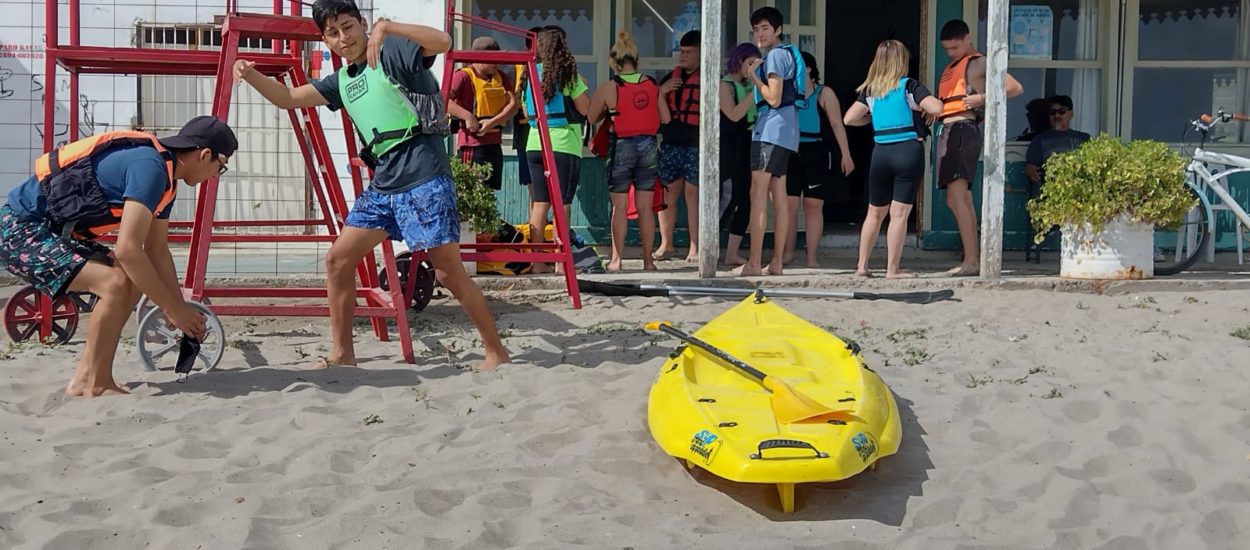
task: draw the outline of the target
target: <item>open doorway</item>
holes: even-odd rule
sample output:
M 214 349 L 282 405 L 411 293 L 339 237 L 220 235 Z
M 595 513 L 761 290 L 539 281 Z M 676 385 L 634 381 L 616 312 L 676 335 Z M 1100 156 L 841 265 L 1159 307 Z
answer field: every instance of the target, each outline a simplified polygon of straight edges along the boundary
M 915 78 L 920 76 L 922 9 L 922 0 L 863 0 L 852 2 L 828 2 L 826 6 L 826 27 L 822 77 L 835 92 L 844 110 L 848 108 L 858 95 L 855 90 L 865 79 L 877 46 L 886 39 L 895 39 L 905 44 L 911 53 L 910 75 Z M 874 143 L 870 127 L 848 128 L 848 143 L 856 168 L 850 176 L 835 175 L 840 180 L 832 200 L 825 204 L 825 233 L 857 233 L 867 208 L 866 182 Z M 920 205 L 912 211 L 908 231 L 915 231 Z

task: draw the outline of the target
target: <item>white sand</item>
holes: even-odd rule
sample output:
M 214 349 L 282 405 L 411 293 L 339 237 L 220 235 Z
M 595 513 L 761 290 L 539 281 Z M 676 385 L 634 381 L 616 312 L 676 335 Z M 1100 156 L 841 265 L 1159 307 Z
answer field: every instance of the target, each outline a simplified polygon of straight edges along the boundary
M 1250 291 L 1194 291 L 1102 296 L 1045 292 L 960 289 L 956 301 L 924 306 L 827 300 L 784 300 L 788 309 L 863 344 L 868 360 L 896 393 L 904 421 L 902 449 L 875 471 L 838 484 L 799 486 L 797 513 L 781 515 L 772 486 L 736 485 L 685 469 L 656 448 L 645 425 L 647 392 L 672 342 L 637 330 L 647 320 L 666 319 L 697 326 L 732 304 L 724 300 L 590 297 L 578 312 L 557 294 L 495 293 L 493 305 L 519 364 L 490 375 L 461 370 L 474 358 L 473 330 L 453 301 L 441 300 L 414 317 L 419 365 L 402 364 L 397 343 L 378 343 L 363 329 L 357 340 L 364 368 L 304 373 L 291 368 L 327 346 L 325 319 L 223 319 L 235 342 L 220 371 L 177 384 L 172 373 L 144 373 L 131 345 L 124 346 L 116 372 L 135 389 L 132 397 L 69 400 L 60 394 L 86 330 L 68 348 L 15 347 L 0 364 L 0 548 L 622 548 L 1245 548 L 1250 536 L 1250 342 L 1229 335 L 1233 327 L 1250 325 Z

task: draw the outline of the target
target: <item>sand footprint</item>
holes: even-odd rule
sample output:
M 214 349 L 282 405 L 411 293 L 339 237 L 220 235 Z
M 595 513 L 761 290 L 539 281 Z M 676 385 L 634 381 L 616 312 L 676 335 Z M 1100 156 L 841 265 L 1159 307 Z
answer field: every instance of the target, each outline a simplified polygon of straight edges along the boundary
M 427 515 L 433 517 L 442 517 L 446 514 L 453 511 L 464 503 L 465 497 L 465 490 L 416 489 L 413 493 L 413 499 L 417 508 Z
M 1107 433 L 1107 439 L 1119 448 L 1134 447 L 1142 444 L 1142 437 L 1139 431 L 1130 425 L 1125 424 L 1120 427 Z
M 1161 487 L 1170 493 L 1175 495 L 1192 492 L 1196 487 L 1196 483 L 1193 478 L 1183 471 L 1176 469 L 1163 469 L 1153 471 L 1149 473 L 1150 477 Z
M 1078 423 L 1086 423 L 1097 419 L 1101 413 L 1101 405 L 1097 402 L 1085 400 L 1076 400 L 1065 405 L 1063 409 L 1064 414 L 1071 420 Z

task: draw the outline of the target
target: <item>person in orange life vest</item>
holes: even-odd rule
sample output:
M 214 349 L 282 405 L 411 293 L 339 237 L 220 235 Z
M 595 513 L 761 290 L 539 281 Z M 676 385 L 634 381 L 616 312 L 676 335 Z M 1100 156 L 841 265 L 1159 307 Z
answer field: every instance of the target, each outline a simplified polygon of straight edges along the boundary
M 518 163 L 518 182 L 522 185 L 529 185 L 532 179 L 529 169 L 529 165 L 525 149 L 530 128 L 529 121 L 523 109 L 517 107 L 513 122 L 513 147 Z M 527 68 L 523 65 L 515 65 L 513 68 L 514 96 L 521 97 L 522 76 Z M 543 27 L 530 27 L 529 32 L 537 34 L 543 31 Z M 529 51 L 532 46 L 532 40 L 526 37 L 525 51 Z
M 855 169 L 847 144 L 846 131 L 843 123 L 841 106 L 832 88 L 821 83 L 819 69 L 814 55 L 804 51 L 802 55 L 807 74 L 798 76 L 806 79 L 807 102 L 798 111 L 800 138 L 798 154 L 790 156 L 787 172 L 787 188 L 790 232 L 786 240 L 783 262 L 788 264 L 792 261 L 796 250 L 797 230 L 797 216 L 801 200 L 805 216 L 806 268 L 820 267 L 817 258 L 820 240 L 823 233 L 823 214 L 824 202 L 832 197 L 834 184 L 833 153 L 828 137 L 832 135 L 838 147 L 839 168 L 844 177 Z
M 369 31 L 358 7 L 350 0 L 315 0 L 311 16 L 328 48 L 351 63 L 322 78 L 294 88 L 254 70 L 254 62 L 241 58 L 234 66 L 234 82 L 245 81 L 276 107 L 287 109 L 327 106 L 332 110 L 345 109 L 358 136 L 364 143 L 360 158 L 375 167 L 368 187 L 357 198 L 343 222 L 343 227 L 325 256 L 332 340 L 330 355 L 314 360 L 312 369 L 357 364 L 353 338 L 354 309 L 357 302 L 356 269 L 363 258 L 385 240 L 404 241 L 410 250 L 427 252 L 438 281 L 454 295 L 479 332 L 485 354 L 475 368 L 484 371 L 494 370 L 509 360 L 485 296 L 464 268 L 460 246 L 460 216 L 444 137 L 448 134 L 446 104 L 437 79 L 430 70 L 438 55 L 451 49 L 452 37 L 441 29 L 380 19 Z
M 611 224 L 612 251 L 610 260 L 606 267 L 608 271 L 620 271 L 627 227 L 628 200 L 631 183 L 635 192 L 635 205 L 643 251 L 643 270 L 655 270 L 652 252 L 655 218 L 651 208 L 658 170 L 658 147 L 656 135 L 661 125 L 672 120 L 667 104 L 659 99 L 659 88 L 653 79 L 637 72 L 639 50 L 628 32 L 621 31 L 610 53 L 609 64 L 615 75 L 609 83 L 598 90 L 592 99 L 588 119 L 593 125 L 606 116 L 611 118 L 612 130 L 608 162 L 609 188 L 612 205 Z
M 980 125 L 985 104 L 986 74 L 987 66 L 985 57 L 975 49 L 969 27 L 964 21 L 956 19 L 945 23 L 940 35 L 941 44 L 952 61 L 944 70 L 940 81 L 937 95 L 944 105 L 940 118 L 941 126 L 938 141 L 937 188 L 946 191 L 946 201 L 956 220 L 963 248 L 963 259 L 961 264 L 947 271 L 949 276 L 971 276 L 979 273 L 977 218 L 970 184 L 975 175 L 983 146 L 984 137 Z M 1018 97 L 1023 91 L 1022 86 L 1008 73 L 1005 77 L 1006 98 Z
M 0 212 L 0 265 L 47 295 L 58 298 L 68 292 L 91 292 L 100 298 L 91 317 L 86 347 L 65 390 L 66 395 L 87 397 L 129 393 L 113 379 L 112 368 L 120 334 L 141 295 L 146 294 L 184 334 L 202 340 L 206 328 L 203 316 L 185 303 L 168 244 L 168 226 L 179 179 L 193 186 L 224 173 L 238 143 L 233 131 L 222 121 L 209 115 L 190 119 L 176 136 L 160 138 L 138 131 L 110 132 L 79 140 L 38 158 L 34 175 L 14 189 Z M 113 251 L 93 241 L 96 237 L 115 230 L 119 233 Z
M 741 43 L 732 50 L 727 60 L 725 76 L 721 80 L 719 93 L 722 120 L 720 125 L 721 143 L 720 166 L 722 185 L 730 185 L 730 196 L 721 219 L 721 227 L 728 227 L 727 246 L 723 261 L 727 265 L 736 267 L 748 261 L 738 253 L 749 225 L 750 199 L 750 167 L 749 156 L 752 129 L 758 112 L 754 99 L 754 88 L 748 74 L 751 61 L 762 57 L 760 50 L 753 43 Z
M 691 30 L 680 38 L 677 68 L 661 79 L 660 92 L 665 98 L 672 117 L 672 121 L 662 126 L 661 134 L 663 139 L 660 147 L 659 170 L 660 180 L 665 186 L 667 208 L 659 214 L 661 238 L 660 245 L 653 255 L 657 259 L 667 258 L 674 250 L 673 238 L 677 221 L 677 202 L 684 196 L 686 201 L 688 234 L 690 243 L 687 261 L 697 260 L 698 226 L 698 200 L 699 166 L 698 151 L 700 104 L 700 50 L 701 32 Z
M 465 162 L 484 163 L 491 165 L 491 173 L 487 181 L 488 186 L 497 191 L 501 189 L 503 164 L 502 129 L 516 110 L 517 104 L 511 77 L 499 71 L 496 64 L 474 63 L 455 72 L 449 90 L 448 112 L 463 122 L 457 133 L 457 141 L 461 158 Z M 474 40 L 471 47 L 476 51 L 500 51 L 498 43 L 491 37 L 480 37 Z

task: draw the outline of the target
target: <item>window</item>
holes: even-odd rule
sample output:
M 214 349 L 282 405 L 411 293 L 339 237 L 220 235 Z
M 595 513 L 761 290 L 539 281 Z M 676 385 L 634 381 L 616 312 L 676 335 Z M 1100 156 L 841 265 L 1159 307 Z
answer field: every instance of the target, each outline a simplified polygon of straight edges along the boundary
M 1011 0 L 1009 18 L 1009 72 L 1024 87 L 1024 93 L 1008 101 L 1007 135 L 1009 140 L 1028 131 L 1027 105 L 1031 100 L 1064 94 L 1072 98 L 1077 113 L 1072 122 L 1072 128 L 1094 134 L 1106 128 L 1103 119 L 1106 48 L 1101 45 L 1105 22 L 1100 13 L 1110 5 L 1104 0 Z M 976 36 L 980 51 L 986 51 L 987 23 L 987 1 L 981 0 Z
M 566 31 L 570 47 L 579 65 L 579 70 L 593 91 L 597 83 L 607 79 L 606 63 L 598 63 L 607 58 L 611 43 L 611 39 L 605 39 L 608 28 L 606 24 L 611 18 L 611 0 L 464 0 L 471 7 L 465 10 L 475 16 L 523 29 L 553 25 L 558 25 Z M 525 45 L 522 37 L 499 33 L 478 27 L 472 27 L 469 38 L 457 47 L 468 48 L 472 39 L 482 36 L 493 36 L 504 50 L 523 50 Z
M 1247 108 L 1247 85 L 1250 81 L 1250 40 L 1242 30 L 1250 0 L 1134 0 L 1127 5 L 1125 77 L 1127 101 L 1123 133 L 1135 139 L 1151 139 L 1169 142 L 1179 141 L 1187 121 L 1221 109 L 1232 112 L 1244 112 Z M 1215 141 L 1231 144 L 1247 144 L 1247 134 L 1239 124 L 1218 127 Z

